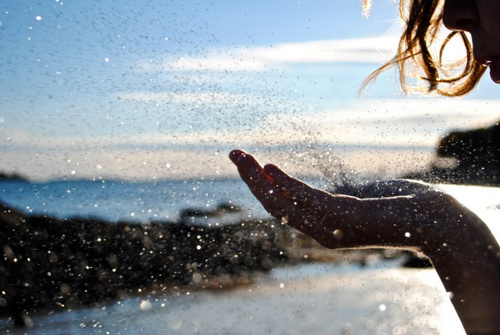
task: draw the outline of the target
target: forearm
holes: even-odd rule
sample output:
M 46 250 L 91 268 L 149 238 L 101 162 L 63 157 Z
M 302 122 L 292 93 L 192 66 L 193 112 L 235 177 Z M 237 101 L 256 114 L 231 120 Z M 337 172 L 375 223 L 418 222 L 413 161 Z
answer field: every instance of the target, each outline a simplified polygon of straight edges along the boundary
M 367 214 L 378 208 L 375 221 L 379 232 L 387 240 L 385 245 L 422 251 L 431 260 L 468 334 L 498 334 L 500 330 L 500 249 L 498 243 L 482 220 L 450 196 L 445 194 L 438 194 L 425 197 L 403 197 L 396 199 L 381 199 L 367 202 Z
M 430 259 L 443 283 L 446 290 L 450 294 L 450 299 L 468 335 L 469 334 L 498 334 L 500 330 L 500 290 L 499 288 L 500 276 L 498 272 L 498 261 L 494 259 L 485 259 L 479 262 L 473 262 L 465 254 L 465 249 L 463 254 L 459 255 L 446 252 L 430 255 Z
M 468 335 L 469 334 L 498 334 L 500 329 L 500 252 L 498 244 L 485 225 L 480 220 L 463 228 L 463 238 L 455 242 L 451 241 L 441 248 L 429 247 L 424 248 L 424 253 L 429 257 L 444 285 Z

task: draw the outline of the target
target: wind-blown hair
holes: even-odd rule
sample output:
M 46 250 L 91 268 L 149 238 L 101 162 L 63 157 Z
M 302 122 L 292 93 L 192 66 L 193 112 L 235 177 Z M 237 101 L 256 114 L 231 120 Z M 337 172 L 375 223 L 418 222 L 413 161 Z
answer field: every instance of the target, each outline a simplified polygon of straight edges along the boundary
M 399 78 L 403 91 L 407 94 L 411 87 L 408 83 L 408 76 L 412 75 L 427 82 L 429 92 L 435 92 L 444 96 L 460 96 L 469 93 L 476 85 L 487 68 L 474 60 L 471 43 L 464 32 L 451 32 L 441 45 L 437 60 L 430 51 L 432 43 L 436 41 L 439 30 L 442 26 L 443 18 L 443 0 L 401 0 L 399 7 L 400 15 L 406 26 L 400 39 L 396 55 L 384 65 L 369 75 L 362 85 L 361 90 L 374 81 L 379 74 L 393 67 L 397 67 L 399 72 Z M 451 39 L 458 34 L 461 38 L 465 47 L 465 56 L 461 61 L 451 64 L 443 64 L 443 54 L 446 46 Z M 364 14 L 368 15 L 371 5 L 371 0 L 362 0 Z M 419 70 L 419 74 L 412 74 L 415 65 Z

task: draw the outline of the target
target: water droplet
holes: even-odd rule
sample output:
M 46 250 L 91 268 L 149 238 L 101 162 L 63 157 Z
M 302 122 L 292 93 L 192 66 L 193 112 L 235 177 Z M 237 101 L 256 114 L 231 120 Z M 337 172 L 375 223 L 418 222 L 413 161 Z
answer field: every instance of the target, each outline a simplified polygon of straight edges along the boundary
M 201 282 L 202 278 L 202 275 L 200 273 L 196 272 L 195 272 L 192 277 L 192 279 L 193 283 L 197 284 Z
M 104 58 L 105 62 L 109 62 L 109 58 L 105 57 L 107 58 Z
M 148 301 L 144 300 L 142 300 L 140 305 L 140 309 L 143 311 L 147 311 L 152 309 L 153 308 L 152 304 Z
M 285 285 L 284 283 L 280 283 L 279 286 L 280 289 L 282 289 L 286 286 Z
M 40 16 L 36 16 L 36 18 L 34 18 L 38 21 L 41 21 L 42 19 L 42 17 Z
M 410 236 L 411 238 L 411 233 L 407 232 L 405 233 L 405 237 L 409 238 Z
M 378 307 L 380 311 L 385 311 L 387 308 L 385 304 L 380 304 L 382 305 L 378 305 L 380 306 Z

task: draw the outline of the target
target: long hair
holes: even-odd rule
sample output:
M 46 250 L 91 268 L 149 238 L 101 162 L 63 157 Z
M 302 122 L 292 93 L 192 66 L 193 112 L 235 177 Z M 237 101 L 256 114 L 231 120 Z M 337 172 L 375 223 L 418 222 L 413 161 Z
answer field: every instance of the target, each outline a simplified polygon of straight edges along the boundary
M 486 70 L 484 66 L 474 60 L 472 46 L 464 32 L 451 32 L 441 45 L 439 53 L 436 60 L 430 50 L 432 43 L 436 40 L 443 21 L 443 4 L 441 0 L 401 0 L 399 7 L 401 18 L 405 22 L 406 27 L 400 39 L 396 55 L 384 65 L 369 75 L 362 85 L 361 90 L 374 81 L 379 74 L 393 67 L 397 67 L 399 72 L 399 79 L 404 92 L 408 93 L 411 88 L 407 83 L 410 75 L 427 82 L 427 92 L 435 92 L 444 96 L 460 96 L 469 93 L 476 85 Z M 457 63 L 447 65 L 443 65 L 443 54 L 446 46 L 451 39 L 457 35 L 461 38 L 465 48 L 465 57 Z M 371 0 L 363 0 L 363 13 L 366 15 L 371 6 Z M 416 66 L 419 70 L 419 74 L 414 74 L 412 70 Z

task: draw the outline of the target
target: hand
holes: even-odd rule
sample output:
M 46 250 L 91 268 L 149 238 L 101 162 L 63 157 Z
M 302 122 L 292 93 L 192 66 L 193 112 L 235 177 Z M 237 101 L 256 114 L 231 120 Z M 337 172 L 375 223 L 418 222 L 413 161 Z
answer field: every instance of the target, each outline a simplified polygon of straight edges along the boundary
M 485 224 L 473 213 L 449 195 L 430 185 L 424 183 L 400 180 L 374 184 L 367 188 L 359 189 L 360 198 L 347 195 L 333 194 L 319 190 L 289 176 L 274 165 L 261 166 L 254 157 L 239 150 L 230 152 L 230 158 L 236 165 L 242 179 L 270 214 L 315 239 L 324 246 L 329 248 L 394 247 L 422 251 L 430 258 L 447 291 L 454 293 L 452 302 L 468 333 L 500 329 L 498 314 L 500 306 L 500 248 Z
M 343 248 L 391 246 L 395 247 L 404 246 L 411 248 L 423 243 L 417 232 L 408 223 L 415 214 L 414 207 L 420 207 L 423 200 L 417 201 L 416 193 L 420 194 L 427 190 L 426 199 L 430 199 L 429 193 L 443 195 L 425 184 L 406 181 L 395 181 L 387 183 L 381 187 L 375 187 L 363 189 L 364 199 L 347 195 L 333 194 L 317 189 L 289 176 L 277 167 L 269 164 L 263 167 L 258 163 L 254 157 L 239 150 L 233 150 L 230 155 L 231 160 L 236 164 L 241 177 L 254 195 L 271 215 L 280 220 L 312 237 L 325 247 L 332 248 Z M 397 196 L 385 198 L 379 197 L 384 195 L 383 190 L 388 191 Z M 408 238 L 408 234 L 414 234 L 413 239 Z M 379 198 L 370 198 L 376 194 Z M 405 221 L 398 226 L 399 221 Z
M 449 195 L 428 184 L 406 180 L 396 180 L 374 183 L 354 190 L 359 197 L 340 194 L 333 194 L 317 189 L 289 176 L 277 167 L 270 164 L 262 167 L 253 156 L 239 150 L 233 150 L 230 155 L 231 160 L 235 163 L 242 178 L 254 195 L 271 215 L 312 237 L 325 247 L 333 248 L 380 247 L 395 247 L 416 250 L 431 254 L 441 249 L 443 244 L 450 246 L 468 242 L 463 237 L 466 231 L 482 222 L 477 216 Z M 461 223 L 462 228 L 457 229 L 457 222 Z M 467 239 L 472 237 L 469 231 Z

